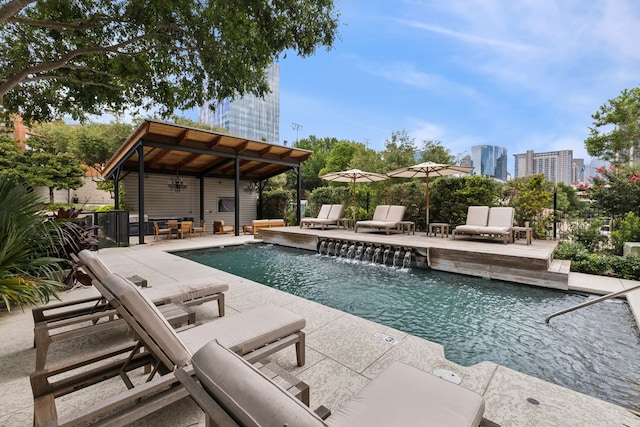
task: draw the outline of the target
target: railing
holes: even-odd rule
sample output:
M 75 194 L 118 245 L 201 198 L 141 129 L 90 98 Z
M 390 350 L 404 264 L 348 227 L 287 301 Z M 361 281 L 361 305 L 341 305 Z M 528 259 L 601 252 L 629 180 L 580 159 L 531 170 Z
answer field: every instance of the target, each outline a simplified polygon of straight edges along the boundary
M 607 300 L 624 294 L 632 291 L 640 289 L 640 285 L 637 285 L 630 288 L 608 294 L 597 298 L 557 312 L 550 315 L 545 318 L 545 322 L 548 323 L 552 318 L 581 308 L 595 304 L 599 302 Z

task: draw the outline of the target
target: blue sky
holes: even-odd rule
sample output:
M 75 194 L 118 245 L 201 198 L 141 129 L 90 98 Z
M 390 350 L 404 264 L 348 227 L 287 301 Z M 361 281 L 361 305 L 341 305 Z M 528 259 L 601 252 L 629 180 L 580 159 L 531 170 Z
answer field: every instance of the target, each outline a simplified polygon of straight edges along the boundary
M 470 154 L 472 145 L 487 144 L 507 147 L 509 160 L 509 172 L 513 174 L 513 155 L 531 149 L 538 152 L 573 148 L 575 157 L 589 159 L 583 144 L 592 123 L 591 115 L 624 89 L 640 86 L 640 3 L 636 0 L 494 0 L 337 0 L 336 5 L 341 15 L 340 37 L 331 51 L 319 50 L 313 57 L 301 58 L 291 55 L 280 61 L 281 142 L 297 140 L 292 123 L 301 125 L 297 136 L 333 137 L 367 143 L 370 148 L 381 150 L 393 131 L 406 130 L 419 143 L 425 139 L 438 139 L 454 154 Z

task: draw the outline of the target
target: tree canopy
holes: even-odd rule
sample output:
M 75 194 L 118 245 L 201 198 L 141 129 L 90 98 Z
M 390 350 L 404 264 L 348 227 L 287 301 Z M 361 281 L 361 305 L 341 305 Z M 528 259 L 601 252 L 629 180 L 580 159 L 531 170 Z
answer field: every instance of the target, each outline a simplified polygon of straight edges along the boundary
M 264 68 L 290 52 L 304 57 L 313 54 L 319 46 L 331 48 L 337 36 L 339 17 L 332 0 L 282 0 L 277 2 L 212 0 L 186 0 L 158 1 L 136 0 L 83 2 L 71 0 L 7 0 L 0 3 L 0 103 L 6 118 L 13 113 L 20 113 L 26 122 L 52 120 L 66 114 L 81 120 L 88 114 L 154 108 L 164 118 L 179 109 L 188 109 L 212 99 L 218 100 L 250 93 L 260 96 L 269 90 Z
M 589 137 L 584 141 L 589 155 L 603 159 L 614 164 L 618 164 L 632 161 L 638 157 L 640 146 L 640 87 L 628 90 L 624 89 L 620 95 L 599 108 L 597 112 L 592 115 L 593 121 Z

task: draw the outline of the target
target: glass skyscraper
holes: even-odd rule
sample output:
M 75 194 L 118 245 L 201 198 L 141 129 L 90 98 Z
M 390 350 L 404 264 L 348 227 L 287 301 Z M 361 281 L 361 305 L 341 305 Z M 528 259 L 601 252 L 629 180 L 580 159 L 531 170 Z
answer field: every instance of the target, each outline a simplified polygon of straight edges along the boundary
M 478 174 L 506 181 L 507 179 L 507 152 L 506 148 L 492 145 L 479 145 L 471 147 L 471 164 L 474 168 L 471 174 Z
M 279 144 L 279 122 L 280 118 L 279 99 L 279 81 L 280 69 L 278 65 L 273 64 L 266 70 L 269 86 L 271 91 L 262 98 L 249 94 L 234 100 L 226 99 L 218 103 L 214 101 L 207 102 L 200 108 L 199 117 L 200 122 L 213 126 L 217 126 L 226 129 L 230 135 L 276 144 Z M 209 108 L 212 104 L 216 106 L 214 112 Z

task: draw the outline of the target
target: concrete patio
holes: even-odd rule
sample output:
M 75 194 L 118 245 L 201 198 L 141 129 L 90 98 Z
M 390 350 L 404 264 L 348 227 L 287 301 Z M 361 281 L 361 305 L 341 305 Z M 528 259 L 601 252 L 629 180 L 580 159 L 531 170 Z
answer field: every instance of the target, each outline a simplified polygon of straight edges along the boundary
M 230 287 L 226 298 L 227 316 L 267 303 L 278 305 L 307 318 L 307 363 L 302 369 L 296 366 L 294 348 L 285 349 L 272 359 L 310 385 L 312 408 L 322 405 L 335 410 L 393 361 L 399 360 L 429 372 L 439 369 L 450 369 L 462 378 L 461 385 L 484 396 L 486 403 L 485 418 L 504 426 L 640 426 L 640 418 L 627 409 L 596 399 L 489 362 L 483 362 L 470 367 L 462 367 L 447 360 L 440 345 L 271 288 L 167 253 L 174 250 L 240 244 L 253 240 L 253 236 L 208 236 L 187 240 L 162 240 L 143 245 L 100 250 L 99 255 L 112 270 L 125 275 L 139 275 L 148 280 L 150 286 L 169 286 L 174 281 L 209 276 L 228 282 Z M 0 312 L 0 339 L 3 344 L 0 353 L 0 379 L 3 405 L 0 409 L 0 426 L 25 426 L 31 424 L 33 407 L 29 376 L 34 369 L 33 326 L 30 310 Z M 54 344 L 50 350 L 48 366 L 68 359 L 70 354 L 89 353 L 93 349 L 130 340 L 125 327 L 105 331 L 90 337 Z M 140 426 L 183 426 L 204 425 L 204 417 L 198 407 L 188 397 L 134 423 Z M 59 412 L 73 411 L 116 390 L 125 390 L 122 382 L 117 379 L 58 400 Z M 624 286 L 621 280 L 576 276 L 572 274 L 568 281 L 578 287 L 587 284 L 595 291 L 604 291 Z M 215 321 L 217 314 L 216 303 L 208 303 L 195 308 L 199 322 Z M 78 288 L 59 295 L 62 300 L 71 300 L 97 294 L 94 288 Z M 394 337 L 394 342 L 386 341 L 384 337 Z M 539 404 L 529 403 L 527 399 L 535 399 Z

